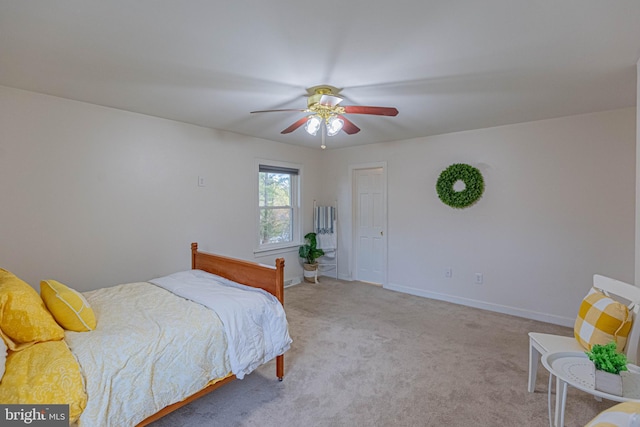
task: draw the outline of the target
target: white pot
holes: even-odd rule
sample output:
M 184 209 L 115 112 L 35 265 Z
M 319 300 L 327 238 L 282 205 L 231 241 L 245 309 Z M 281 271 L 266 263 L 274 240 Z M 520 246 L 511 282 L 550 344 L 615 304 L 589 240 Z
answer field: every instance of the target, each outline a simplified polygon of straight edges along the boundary
M 601 370 L 595 369 L 595 389 L 603 392 L 618 396 L 622 396 L 623 392 L 622 375 L 609 373 Z
M 303 276 L 305 281 L 307 282 L 314 283 L 318 283 L 317 276 L 318 265 L 317 263 L 313 264 L 304 263 L 303 266 L 304 270 L 303 271 Z
M 623 395 L 625 398 L 640 399 L 640 369 L 638 366 L 631 364 L 627 364 L 628 371 L 622 371 L 620 374 L 622 378 L 623 391 Z

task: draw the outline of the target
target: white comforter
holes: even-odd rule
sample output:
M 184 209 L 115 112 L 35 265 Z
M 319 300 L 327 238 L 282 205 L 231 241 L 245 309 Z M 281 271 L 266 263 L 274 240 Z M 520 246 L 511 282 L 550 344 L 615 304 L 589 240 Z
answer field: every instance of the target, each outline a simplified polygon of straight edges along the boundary
M 208 307 L 217 313 L 223 324 L 228 346 L 228 355 L 232 371 L 237 378 L 241 379 L 256 368 L 288 350 L 292 341 L 288 332 L 288 325 L 283 307 L 275 297 L 263 290 L 242 285 L 200 270 L 188 270 L 149 281 L 175 294 Z
M 201 271 L 189 271 L 154 280 L 158 285 L 144 282 L 122 285 L 83 293 L 96 313 L 98 324 L 94 331 L 81 333 L 66 331 L 65 339 L 79 363 L 83 376 L 88 397 L 87 405 L 78 422 L 79 427 L 132 426 L 170 404 L 180 401 L 204 388 L 210 380 L 224 377 L 232 371 L 239 379 L 261 364 L 286 351 L 291 342 L 282 305 L 271 295 L 265 292 L 233 283 Z
M 97 328 L 90 332 L 66 332 L 65 339 L 79 363 L 83 376 L 88 397 L 87 405 L 77 424 L 86 427 L 133 426 L 168 405 L 184 399 L 205 387 L 210 380 L 226 376 L 231 371 L 226 351 L 226 339 L 221 322 L 216 314 L 207 308 L 178 297 L 150 283 L 131 283 L 84 293 L 95 312 L 98 320 Z

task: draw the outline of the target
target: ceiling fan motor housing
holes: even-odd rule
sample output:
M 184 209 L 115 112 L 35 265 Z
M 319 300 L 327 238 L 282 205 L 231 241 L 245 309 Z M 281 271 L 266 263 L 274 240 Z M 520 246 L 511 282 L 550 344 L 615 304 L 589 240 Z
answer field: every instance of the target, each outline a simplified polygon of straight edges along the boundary
M 337 105 L 344 99 L 334 94 L 333 90 L 329 87 L 319 87 L 314 89 L 314 94 L 309 96 L 307 103 L 309 110 L 317 113 L 324 117 L 324 115 L 335 114 L 340 114 L 344 113 L 344 109 L 342 109 Z

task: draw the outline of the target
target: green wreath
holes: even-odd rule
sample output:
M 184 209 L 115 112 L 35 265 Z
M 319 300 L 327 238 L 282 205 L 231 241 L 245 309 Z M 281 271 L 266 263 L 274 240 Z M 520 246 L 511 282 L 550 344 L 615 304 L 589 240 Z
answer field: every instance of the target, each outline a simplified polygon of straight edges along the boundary
M 465 208 L 475 203 L 482 196 L 484 189 L 484 181 L 482 175 L 478 169 L 467 164 L 452 164 L 441 173 L 436 184 L 436 190 L 438 195 L 442 202 L 454 208 Z M 457 192 L 454 188 L 454 184 L 461 180 L 466 187 L 462 190 Z

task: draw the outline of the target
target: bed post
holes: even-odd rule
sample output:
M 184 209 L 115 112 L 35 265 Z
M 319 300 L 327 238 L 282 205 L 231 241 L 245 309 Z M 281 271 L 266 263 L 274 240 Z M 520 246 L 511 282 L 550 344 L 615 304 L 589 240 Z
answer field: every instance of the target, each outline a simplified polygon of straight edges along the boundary
M 276 288 L 276 297 L 284 308 L 284 269 L 285 261 L 282 257 L 275 260 L 276 268 Z M 276 372 L 278 380 L 281 381 L 283 380 L 284 372 L 284 355 L 280 355 L 276 357 Z
M 191 242 L 191 252 L 192 264 L 191 268 L 194 269 L 195 269 L 196 261 L 196 255 L 198 247 L 198 243 L 197 242 L 193 242 L 192 244 Z
M 276 288 L 275 296 L 281 303 L 284 307 L 284 272 L 285 262 L 284 258 L 279 258 L 275 260 L 276 272 L 276 283 L 275 290 Z

